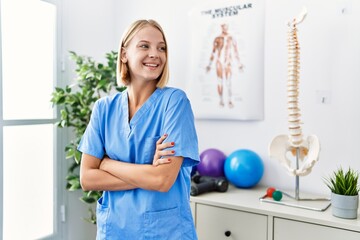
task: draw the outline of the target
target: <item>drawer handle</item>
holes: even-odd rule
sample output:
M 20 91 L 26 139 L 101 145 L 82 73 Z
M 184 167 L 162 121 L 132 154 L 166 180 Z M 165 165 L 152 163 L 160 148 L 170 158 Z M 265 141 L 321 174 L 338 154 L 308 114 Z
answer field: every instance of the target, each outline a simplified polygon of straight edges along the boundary
M 225 234 L 226 238 L 227 237 L 231 236 L 231 231 L 226 231 Z

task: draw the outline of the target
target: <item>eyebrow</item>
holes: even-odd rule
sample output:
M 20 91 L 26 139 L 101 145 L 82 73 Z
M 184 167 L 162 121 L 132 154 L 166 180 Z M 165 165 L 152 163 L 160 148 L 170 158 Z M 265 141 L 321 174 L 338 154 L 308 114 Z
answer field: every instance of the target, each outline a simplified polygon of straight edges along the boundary
M 138 43 L 142 43 L 142 42 L 146 43 L 150 43 L 150 41 L 144 40 L 139 40 Z M 157 44 L 162 44 L 166 45 L 167 44 L 163 41 L 162 41 Z

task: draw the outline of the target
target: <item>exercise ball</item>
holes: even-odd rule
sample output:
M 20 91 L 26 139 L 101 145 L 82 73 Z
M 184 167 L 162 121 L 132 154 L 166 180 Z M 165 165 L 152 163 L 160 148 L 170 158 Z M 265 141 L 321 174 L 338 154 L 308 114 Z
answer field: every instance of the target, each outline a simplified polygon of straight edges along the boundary
M 224 166 L 224 170 L 225 176 L 228 180 L 230 182 L 234 185 L 239 188 L 250 188 L 254 186 L 259 182 L 263 175 L 264 167 L 262 159 L 254 151 L 246 149 L 241 149 L 235 151 L 228 156 L 225 161 Z
M 211 149 L 204 150 L 200 155 L 200 162 L 197 166 L 197 170 L 200 175 L 203 176 L 220 177 L 224 177 L 224 164 L 226 157 L 226 156 L 223 152 L 219 150 L 214 148 L 209 148 Z

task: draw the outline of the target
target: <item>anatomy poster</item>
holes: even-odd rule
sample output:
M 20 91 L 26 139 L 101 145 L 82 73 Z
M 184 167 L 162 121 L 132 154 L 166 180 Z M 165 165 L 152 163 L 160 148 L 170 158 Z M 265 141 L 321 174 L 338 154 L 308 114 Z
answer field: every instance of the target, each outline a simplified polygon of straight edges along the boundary
M 220 3 L 204 5 L 193 9 L 190 14 L 191 38 L 191 59 L 190 64 L 191 72 L 188 85 L 188 92 L 196 118 L 213 119 L 256 120 L 263 120 L 264 92 L 263 88 L 264 70 L 264 19 L 265 1 L 224 1 Z

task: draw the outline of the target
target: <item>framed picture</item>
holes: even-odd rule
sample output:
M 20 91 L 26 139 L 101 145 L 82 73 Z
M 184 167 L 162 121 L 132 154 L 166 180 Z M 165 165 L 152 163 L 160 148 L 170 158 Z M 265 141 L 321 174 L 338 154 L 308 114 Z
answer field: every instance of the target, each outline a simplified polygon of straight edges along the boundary
M 262 120 L 264 113 L 264 44 L 264 23 L 265 1 L 222 1 L 221 3 L 205 5 L 192 9 L 190 14 L 191 36 L 191 73 L 187 87 L 187 91 L 194 111 L 195 117 L 199 119 L 222 119 L 245 120 Z

